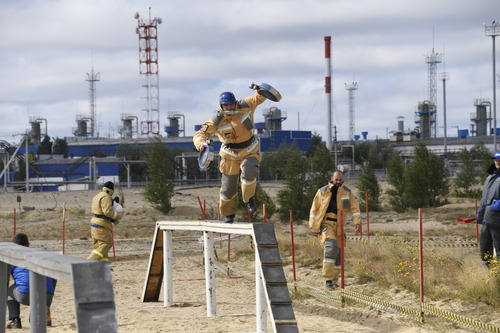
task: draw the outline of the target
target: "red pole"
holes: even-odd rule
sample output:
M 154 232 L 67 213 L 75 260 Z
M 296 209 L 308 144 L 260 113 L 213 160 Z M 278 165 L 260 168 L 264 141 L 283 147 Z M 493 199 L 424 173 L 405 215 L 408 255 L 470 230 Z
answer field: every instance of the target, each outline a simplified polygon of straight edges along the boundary
M 367 234 L 368 240 L 370 237 L 370 232 L 369 215 L 369 195 L 367 191 L 366 194 L 366 218 Z M 362 233 L 361 234 L 362 236 Z
M 14 208 L 13 223 L 13 233 L 15 236 L 16 232 L 16 208 Z
M 423 236 L 422 215 L 422 209 L 420 208 L 418 209 L 419 227 L 419 252 L 420 284 L 420 300 L 422 304 L 424 301 L 424 266 L 423 259 L 424 261 L 423 254 Z
M 293 276 L 293 280 L 296 281 L 296 274 L 295 255 L 295 250 L 294 237 L 293 218 L 293 213 L 291 209 L 290 212 L 290 224 L 291 238 L 292 254 L 292 258 Z
M 65 250 L 65 204 L 64 202 L 62 206 L 63 210 L 62 228 L 62 253 L 64 256 Z
M 476 228 L 476 243 L 480 242 L 479 241 L 479 229 L 477 219 L 476 220 L 475 226 Z M 477 217 L 478 208 L 477 199 L 475 199 L 475 212 L 474 216 Z
M 344 270 L 345 253 L 345 249 L 344 228 L 344 212 L 341 208 L 340 211 L 340 215 L 339 213 L 340 223 L 340 239 L 341 269 L 341 288 L 344 289 L 345 285 L 345 278 L 344 280 L 345 274 L 344 275 L 345 269 Z
M 203 208 L 202 204 L 201 203 L 200 197 L 198 196 L 197 198 L 199 205 L 202 215 L 202 217 L 205 221 L 206 220 L 206 216 L 205 211 Z

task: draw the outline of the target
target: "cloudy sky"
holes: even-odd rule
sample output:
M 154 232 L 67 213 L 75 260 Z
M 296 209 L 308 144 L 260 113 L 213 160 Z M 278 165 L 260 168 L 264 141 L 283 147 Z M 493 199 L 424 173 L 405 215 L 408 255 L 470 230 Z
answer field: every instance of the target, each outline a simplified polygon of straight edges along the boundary
M 97 125 L 100 136 L 117 137 L 122 113 L 134 114 L 144 121 L 146 117 L 142 110 L 139 63 L 136 11 L 145 19 L 150 15 L 163 19 L 158 31 L 161 129 L 168 125 L 167 112 L 177 112 L 185 115 L 186 136 L 193 136 L 195 125 L 203 123 L 218 107 L 218 95 L 229 89 L 239 98 L 250 95 L 249 83 L 270 83 L 284 96 L 278 104 L 266 102 L 256 112 L 256 122 L 263 122 L 262 109 L 277 105 L 288 117 L 281 126 L 286 130 L 308 130 L 320 134 L 325 141 L 327 133 L 327 108 L 324 84 L 326 69 L 324 54 L 324 36 L 332 36 L 332 117 L 341 141 L 349 138 L 348 93 L 344 85 L 357 81 L 358 89 L 355 93 L 355 135 L 367 130 L 369 139 L 387 138 L 387 133 L 397 128 L 397 116 L 404 116 L 405 128 L 413 128 L 415 111 L 419 102 L 429 98 L 425 57 L 434 50 L 444 54 L 443 62 L 437 66 L 437 72 L 449 72 L 451 79 L 446 82 L 447 130 L 449 136 L 456 136 L 457 128 L 465 129 L 470 126 L 470 114 L 475 111 L 473 100 L 477 98 L 493 98 L 492 65 L 492 37 L 485 37 L 484 24 L 500 19 L 500 0 L 352 0 L 253 0 L 186 0 L 182 1 L 150 0 L 0 0 L 0 116 L 2 121 L 0 139 L 15 142 L 29 127 L 32 116 L 47 119 L 49 136 L 62 138 L 73 135 L 77 115 L 90 114 L 89 85 L 85 78 L 92 68 L 101 75 L 96 90 Z M 441 137 L 444 133 L 442 81 L 438 81 L 438 130 Z

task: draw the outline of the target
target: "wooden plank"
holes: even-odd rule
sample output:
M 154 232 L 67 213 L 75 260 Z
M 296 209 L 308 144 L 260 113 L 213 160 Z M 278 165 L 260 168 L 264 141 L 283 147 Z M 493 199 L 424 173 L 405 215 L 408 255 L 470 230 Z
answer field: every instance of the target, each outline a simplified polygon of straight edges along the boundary
M 157 224 L 154 235 L 146 277 L 144 289 L 142 297 L 142 302 L 155 302 L 159 301 L 159 297 L 163 279 L 163 236 L 164 232 L 159 228 L 158 224 Z

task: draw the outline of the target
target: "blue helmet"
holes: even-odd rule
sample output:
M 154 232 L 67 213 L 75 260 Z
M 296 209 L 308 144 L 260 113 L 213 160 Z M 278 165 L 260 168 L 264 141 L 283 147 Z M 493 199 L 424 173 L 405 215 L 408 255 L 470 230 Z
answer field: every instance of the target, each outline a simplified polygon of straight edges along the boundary
M 231 92 L 222 92 L 219 98 L 219 103 L 220 105 L 227 104 L 235 103 L 236 101 L 236 99 L 233 93 Z

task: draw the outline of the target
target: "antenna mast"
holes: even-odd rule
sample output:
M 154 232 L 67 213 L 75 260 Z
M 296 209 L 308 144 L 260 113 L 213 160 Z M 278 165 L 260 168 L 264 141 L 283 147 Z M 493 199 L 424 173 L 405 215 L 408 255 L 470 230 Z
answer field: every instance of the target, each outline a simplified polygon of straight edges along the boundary
M 162 23 L 161 18 L 151 18 L 151 6 L 149 9 L 149 19 L 146 20 L 141 18 L 138 12 L 133 16 L 138 22 L 138 26 L 136 30 L 139 40 L 139 65 L 141 80 L 141 86 L 143 90 L 143 95 L 142 99 L 143 103 L 142 111 L 146 114 L 146 121 L 141 121 L 141 135 L 148 135 L 150 134 L 159 135 L 160 130 L 159 113 L 159 79 L 157 29 L 157 25 Z
M 90 132 L 87 134 L 92 137 L 98 137 L 98 133 L 96 133 L 96 127 L 97 129 L 96 122 L 96 82 L 100 82 L 100 73 L 94 73 L 93 65 L 92 64 L 90 75 L 88 72 L 86 75 L 86 81 L 89 82 L 89 103 L 90 115 L 91 125 Z
M 358 90 L 358 86 L 357 82 L 353 82 L 352 84 L 345 84 L 346 90 L 348 90 L 349 94 L 349 100 L 348 98 L 349 106 L 349 138 L 350 140 L 354 140 L 355 127 L 355 91 Z

